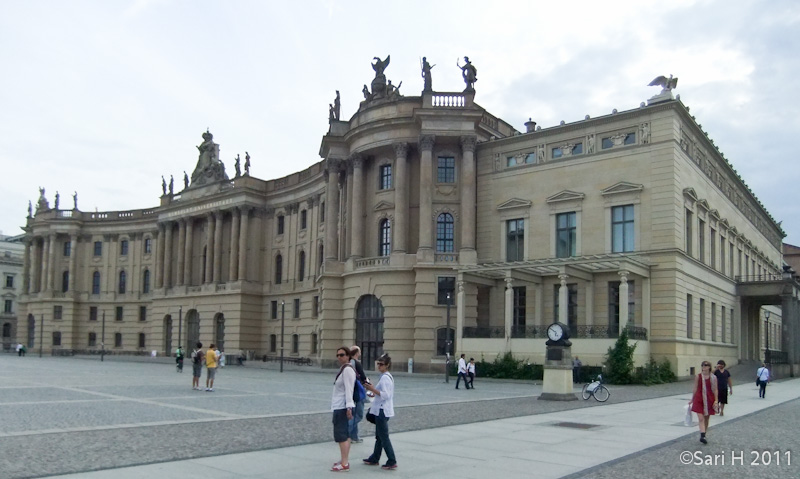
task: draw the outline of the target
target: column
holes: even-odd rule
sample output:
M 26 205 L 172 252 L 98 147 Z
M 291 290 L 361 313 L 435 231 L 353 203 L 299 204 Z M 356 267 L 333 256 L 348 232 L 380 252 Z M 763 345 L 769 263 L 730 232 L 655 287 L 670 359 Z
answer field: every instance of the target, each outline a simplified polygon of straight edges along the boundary
M 240 228 L 238 258 L 239 263 L 238 268 L 238 281 L 246 281 L 247 250 L 247 246 L 248 230 L 250 207 L 243 207 L 240 209 L 241 215 Z
M 31 242 L 34 240 L 30 237 L 25 239 L 25 248 L 24 253 L 23 272 L 22 279 L 23 293 L 27 294 L 31 293 L 30 281 L 31 269 Z
M 326 206 L 328 210 L 326 213 L 326 227 L 325 231 L 326 235 L 324 250 L 326 260 L 338 261 L 338 229 L 339 207 L 339 169 L 341 164 L 341 160 L 333 158 L 328 158 L 325 172 L 327 184 L 326 199 Z
M 55 277 L 55 255 L 57 247 L 56 235 L 52 233 L 49 237 L 48 242 L 49 246 L 48 246 L 47 275 L 47 289 L 51 290 L 55 289 L 54 285 Z
M 569 276 L 565 274 L 558 275 L 560 282 L 558 303 L 559 305 L 559 309 L 558 322 L 559 322 L 567 326 L 568 322 L 568 290 L 567 281 Z
M 350 159 L 353 169 L 353 184 L 352 188 L 353 200 L 352 205 L 351 254 L 353 257 L 360 258 L 364 256 L 364 193 L 363 160 L 359 155 L 355 155 Z
M 504 312 L 506 347 L 506 351 L 510 351 L 510 340 L 512 335 L 513 317 L 513 279 L 509 277 L 504 278 L 505 284 L 505 294 L 504 301 L 505 305 Z
M 461 251 L 468 250 L 475 250 L 476 206 L 476 172 L 474 154 L 477 140 L 477 136 L 462 136 L 460 140 L 462 149 L 461 176 L 460 194 L 461 200 Z
M 164 260 L 163 272 L 164 278 L 164 283 L 163 281 L 164 288 L 168 289 L 172 287 L 172 272 L 171 265 L 172 261 L 173 237 L 173 222 L 165 222 L 165 237 Z
M 534 285 L 535 295 L 534 303 L 535 317 L 536 319 L 535 324 L 544 326 L 549 323 L 547 323 L 544 317 L 543 311 L 544 299 L 544 288 L 542 283 L 538 283 Z
M 454 341 L 456 346 L 460 348 L 465 321 L 465 283 L 463 280 L 463 274 L 459 274 L 458 279 L 456 284 L 457 288 L 456 299 L 455 303 L 456 307 L 456 329 Z M 459 350 L 454 348 L 454 351 Z
M 45 242 L 43 237 L 36 240 L 35 251 L 35 260 L 33 265 L 33 269 L 35 277 L 34 284 L 34 288 L 37 292 L 41 292 L 43 288 L 44 257 L 44 250 Z
M 184 251 L 184 268 L 182 272 L 183 276 L 183 285 L 192 285 L 192 257 L 193 253 L 192 249 L 193 239 L 193 218 L 186 218 L 186 227 Z
M 407 143 L 394 143 L 395 159 L 395 218 L 393 227 L 393 247 L 391 251 L 405 253 L 407 250 L 407 246 L 409 207 L 407 161 L 407 154 L 408 148 Z
M 587 281 L 585 284 L 585 322 L 586 326 L 592 326 L 594 318 L 594 281 Z
M 157 289 L 163 288 L 164 254 L 165 246 L 165 228 L 164 224 L 158 224 L 157 243 L 157 248 L 155 266 L 155 281 Z
M 213 276 L 213 259 L 215 232 L 215 222 L 213 213 L 208 213 L 206 219 L 207 229 L 205 263 L 205 283 L 208 284 L 212 282 Z
M 223 218 L 223 211 L 216 211 L 214 214 L 216 222 L 214 241 L 214 254 L 213 265 L 214 269 L 213 274 L 213 282 L 218 284 L 221 280 L 221 258 L 222 240 Z
M 178 286 L 184 285 L 185 277 L 184 278 L 185 258 L 186 225 L 186 219 L 180 219 L 178 223 L 179 225 L 177 259 L 177 270 L 176 268 L 177 278 L 176 282 Z
M 621 334 L 622 331 L 628 323 L 629 313 L 628 297 L 629 291 L 629 287 L 627 283 L 627 277 L 629 273 L 628 271 L 621 271 L 617 273 L 620 275 L 619 298 L 619 333 Z
M 76 278 L 77 276 L 76 259 L 78 251 L 77 244 L 78 236 L 73 234 L 74 235 L 70 235 L 70 251 L 69 268 L 68 287 L 68 291 L 73 292 L 75 289 Z
M 239 262 L 239 237 L 240 211 L 237 207 L 231 210 L 232 222 L 230 244 L 229 266 L 228 281 L 236 281 L 237 277 L 237 270 Z
M 419 243 L 418 254 L 432 250 L 432 190 L 433 186 L 432 175 L 432 150 L 435 143 L 435 135 L 421 135 L 419 141 L 421 155 L 420 178 L 419 232 Z

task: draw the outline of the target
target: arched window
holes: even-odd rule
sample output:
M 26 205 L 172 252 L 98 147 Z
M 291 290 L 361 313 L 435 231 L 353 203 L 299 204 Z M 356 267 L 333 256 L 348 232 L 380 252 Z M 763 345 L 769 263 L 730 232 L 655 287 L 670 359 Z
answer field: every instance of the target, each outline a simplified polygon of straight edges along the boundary
M 453 216 L 448 213 L 443 213 L 438 216 L 437 221 L 436 251 L 441 253 L 452 252 L 454 251 L 454 223 Z
M 379 241 L 378 256 L 389 256 L 391 252 L 391 225 L 389 219 L 382 219 L 379 224 Z
M 119 276 L 118 293 L 123 295 L 126 291 L 126 273 L 123 269 L 123 271 L 120 271 Z
M 62 274 L 62 292 L 67 292 L 69 289 L 69 271 L 64 271 Z
M 99 271 L 95 271 L 93 274 L 92 279 L 92 294 L 100 294 L 100 279 L 101 279 Z
M 282 282 L 282 255 L 278 254 L 275 259 L 275 284 L 281 284 Z
M 298 281 L 302 281 L 304 280 L 305 268 L 305 252 L 301 251 L 298 256 L 298 268 L 297 277 Z
M 145 295 L 146 294 L 150 292 L 150 273 L 149 269 L 145 269 L 143 273 L 142 282 L 142 291 Z

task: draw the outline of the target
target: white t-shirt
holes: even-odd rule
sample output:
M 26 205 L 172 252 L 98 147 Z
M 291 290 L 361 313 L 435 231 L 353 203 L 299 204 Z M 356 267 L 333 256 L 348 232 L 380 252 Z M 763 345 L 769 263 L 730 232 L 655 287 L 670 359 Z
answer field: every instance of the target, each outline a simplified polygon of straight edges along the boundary
M 475 364 L 471 362 L 471 363 L 468 364 L 468 372 L 472 374 L 475 374 Z
M 388 418 L 394 416 L 393 400 L 394 388 L 394 383 L 392 375 L 386 371 L 381 377 L 376 387 L 380 393 L 380 395 L 376 395 L 370 407 L 369 411 L 376 416 L 380 414 L 380 410 L 383 409 L 384 415 Z
M 466 363 L 464 358 L 460 358 L 458 361 L 458 373 L 465 373 L 467 372 L 467 368 Z

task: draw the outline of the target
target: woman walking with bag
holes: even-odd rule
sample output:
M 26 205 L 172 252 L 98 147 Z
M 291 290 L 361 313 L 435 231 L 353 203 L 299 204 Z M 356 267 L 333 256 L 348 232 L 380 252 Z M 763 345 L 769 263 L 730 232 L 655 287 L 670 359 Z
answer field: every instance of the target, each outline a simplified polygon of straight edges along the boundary
M 348 422 L 353 416 L 353 410 L 355 406 L 353 399 L 353 390 L 356 379 L 356 372 L 349 363 L 351 354 L 349 349 L 345 347 L 339 347 L 336 355 L 340 368 L 334 382 L 331 406 L 333 414 L 333 430 L 334 440 L 339 444 L 341 459 L 332 466 L 331 471 L 338 472 L 346 472 L 350 470 L 349 459 L 350 443 Z
M 367 419 L 372 423 L 373 415 L 376 428 L 376 441 L 372 455 L 362 461 L 368 465 L 378 465 L 381 457 L 382 450 L 386 452 L 387 462 L 381 467 L 386 470 L 397 469 L 397 464 L 395 454 L 389 436 L 388 421 L 394 414 L 393 404 L 394 386 L 393 376 L 387 371 L 391 365 L 391 359 L 387 354 L 383 354 L 375 363 L 381 375 L 380 379 L 376 386 L 369 384 L 365 384 L 366 388 L 375 394 Z
M 759 386 L 759 398 L 765 398 L 765 392 L 767 384 L 770 379 L 770 373 L 764 362 L 762 365 L 757 371 L 757 382 Z
M 718 406 L 718 394 L 717 377 L 711 373 L 711 363 L 704 360 L 701 364 L 701 373 L 698 374 L 694 382 L 694 387 L 691 402 L 691 410 L 697 414 L 699 425 L 701 443 L 707 444 L 706 433 L 708 428 L 710 416 L 715 414 L 715 411 Z

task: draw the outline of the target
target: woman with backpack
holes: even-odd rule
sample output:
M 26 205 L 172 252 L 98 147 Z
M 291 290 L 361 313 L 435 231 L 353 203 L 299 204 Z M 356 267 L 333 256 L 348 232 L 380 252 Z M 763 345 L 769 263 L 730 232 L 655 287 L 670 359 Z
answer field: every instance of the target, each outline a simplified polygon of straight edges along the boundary
M 379 465 L 382 450 L 386 452 L 387 462 L 381 467 L 386 470 L 397 469 L 397 462 L 389 435 L 388 422 L 390 418 L 394 416 L 393 402 L 394 388 L 393 376 L 388 371 L 391 366 L 391 358 L 385 353 L 376 360 L 376 366 L 381 375 L 376 387 L 369 383 L 364 386 L 376 395 L 368 413 L 373 416 L 376 429 L 376 440 L 373 452 L 371 456 L 362 461 L 367 465 Z M 368 414 L 368 420 L 372 421 Z
M 192 382 L 193 386 L 193 390 L 202 390 L 199 385 L 202 373 L 202 369 L 204 354 L 202 350 L 202 343 L 197 341 L 196 348 L 191 352 L 193 374 L 193 378 Z

